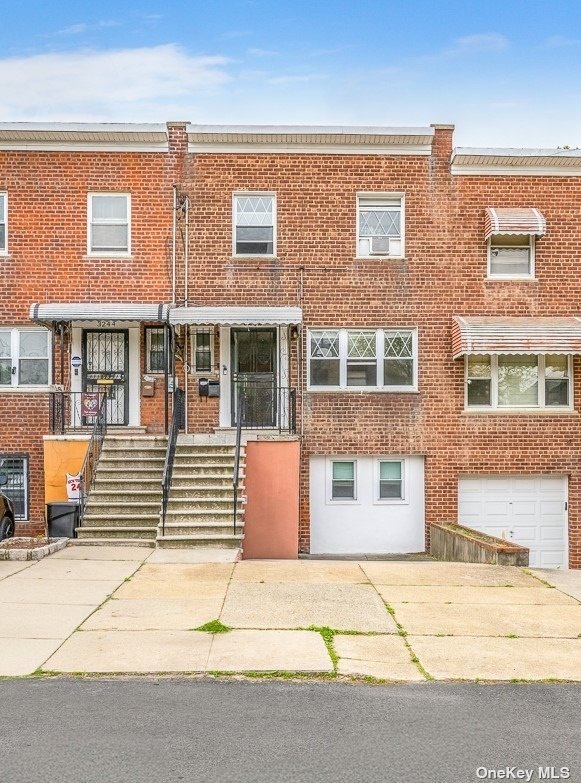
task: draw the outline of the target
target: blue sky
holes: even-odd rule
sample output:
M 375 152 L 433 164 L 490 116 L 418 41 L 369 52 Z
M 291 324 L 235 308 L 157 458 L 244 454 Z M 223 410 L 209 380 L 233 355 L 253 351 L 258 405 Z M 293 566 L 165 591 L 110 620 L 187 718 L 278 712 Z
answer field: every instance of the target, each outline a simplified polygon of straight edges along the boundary
M 479 2 L 438 0 L 235 0 L 110 2 L 89 3 L 64 0 L 56 3 L 23 0 L 4 5 L 0 33 L 0 121 L 163 121 L 182 118 L 196 123 L 420 125 L 455 122 L 457 146 L 581 146 L 581 6 L 580 2 L 517 0 Z

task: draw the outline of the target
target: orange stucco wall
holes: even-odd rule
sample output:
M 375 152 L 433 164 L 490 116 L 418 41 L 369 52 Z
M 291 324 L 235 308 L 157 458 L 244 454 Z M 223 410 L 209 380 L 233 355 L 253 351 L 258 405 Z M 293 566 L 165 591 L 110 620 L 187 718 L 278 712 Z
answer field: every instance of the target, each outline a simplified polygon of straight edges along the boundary
M 246 494 L 247 498 L 243 552 L 243 559 L 295 559 L 298 555 L 299 491 L 300 444 L 296 441 L 258 442 L 250 441 L 246 448 Z
M 44 439 L 45 491 L 45 503 L 56 501 L 67 501 L 66 478 L 66 473 L 77 474 L 81 469 L 87 448 L 88 440 L 62 440 Z

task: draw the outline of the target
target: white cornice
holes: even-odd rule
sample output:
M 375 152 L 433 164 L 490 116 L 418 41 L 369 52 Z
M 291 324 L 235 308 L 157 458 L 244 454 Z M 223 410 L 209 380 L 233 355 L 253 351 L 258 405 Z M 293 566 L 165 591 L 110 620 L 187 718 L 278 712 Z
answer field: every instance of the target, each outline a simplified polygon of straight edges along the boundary
M 431 145 L 358 144 L 273 144 L 248 142 L 244 143 L 222 143 L 210 142 L 206 143 L 196 142 L 188 144 L 188 153 L 225 153 L 248 154 L 307 154 L 378 155 L 410 155 L 429 156 L 432 150 Z

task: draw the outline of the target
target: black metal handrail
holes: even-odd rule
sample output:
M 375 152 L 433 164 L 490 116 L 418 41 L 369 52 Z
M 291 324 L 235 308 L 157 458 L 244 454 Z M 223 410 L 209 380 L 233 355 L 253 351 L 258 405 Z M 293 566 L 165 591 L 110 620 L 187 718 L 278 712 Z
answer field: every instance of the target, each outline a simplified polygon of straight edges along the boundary
M 100 399 L 97 413 L 94 417 L 93 427 L 81 471 L 79 499 L 79 525 L 82 525 L 88 496 L 95 483 L 97 465 L 101 454 L 103 442 L 107 432 L 107 409 L 106 407 L 107 399 L 105 394 Z
M 239 471 L 240 467 L 241 445 L 241 438 L 242 426 L 245 415 L 245 404 L 246 396 L 244 390 L 240 390 L 238 398 L 237 413 L 235 456 L 233 475 L 233 532 L 235 536 L 236 534 L 238 503 Z
M 179 388 L 175 388 L 173 395 L 173 409 L 171 422 L 168 437 L 167 449 L 162 480 L 162 496 L 161 513 L 162 535 L 165 535 L 165 525 L 173 472 L 173 467 L 179 430 L 184 428 L 184 391 Z
M 271 380 L 263 379 L 257 380 L 247 377 L 236 377 L 233 382 L 234 397 L 236 408 L 236 418 L 234 423 L 237 427 L 241 419 L 243 429 L 269 429 L 276 430 L 280 433 L 287 432 L 293 435 L 296 431 L 296 389 L 292 387 L 276 386 Z M 244 412 L 242 416 L 238 411 L 238 403 L 244 395 Z

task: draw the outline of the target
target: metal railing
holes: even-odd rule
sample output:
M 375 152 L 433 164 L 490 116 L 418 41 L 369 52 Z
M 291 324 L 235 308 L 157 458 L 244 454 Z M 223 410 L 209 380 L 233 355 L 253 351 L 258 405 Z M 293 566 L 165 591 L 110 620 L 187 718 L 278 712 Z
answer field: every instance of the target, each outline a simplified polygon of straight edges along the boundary
M 161 513 L 162 535 L 165 535 L 165 525 L 173 472 L 173 467 L 179 430 L 183 428 L 184 424 L 185 405 L 184 404 L 184 391 L 180 388 L 175 388 L 173 395 L 173 409 L 171 422 L 168 437 L 167 451 L 164 466 L 162 481 L 162 496 Z
M 84 392 L 62 391 L 51 391 L 50 395 L 49 412 L 49 426 L 51 434 L 65 434 L 65 432 L 86 431 L 91 429 L 95 424 L 98 412 L 107 396 L 107 392 Z
M 102 446 L 107 430 L 107 420 L 106 397 L 107 396 L 103 395 L 98 408 L 96 415 L 92 417 L 94 420 L 93 427 L 81 471 L 79 499 L 79 525 L 82 525 L 88 496 L 95 483 L 97 465 L 102 451 Z
M 242 424 L 245 417 L 245 412 L 246 396 L 244 390 L 240 390 L 238 395 L 236 417 L 236 429 L 235 458 L 234 464 L 233 477 L 233 532 L 236 536 L 237 525 L 238 495 L 241 448 L 241 440 Z
M 238 377 L 233 382 L 233 409 L 236 410 L 235 427 L 241 422 L 242 428 L 247 429 L 271 429 L 292 434 L 296 433 L 296 389 L 291 387 L 275 386 L 271 380 L 256 380 L 245 377 Z M 244 398 L 244 409 L 242 414 L 238 411 L 239 401 Z

